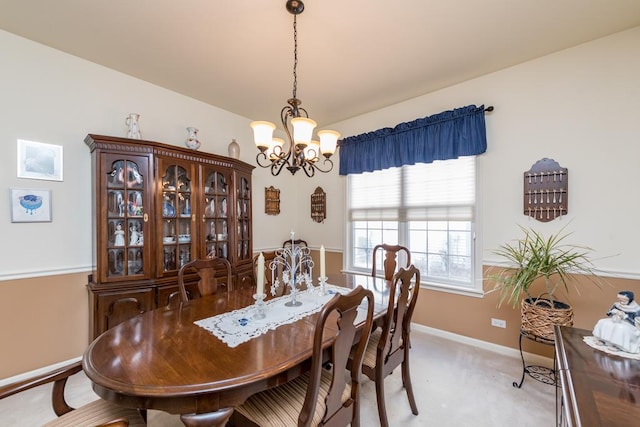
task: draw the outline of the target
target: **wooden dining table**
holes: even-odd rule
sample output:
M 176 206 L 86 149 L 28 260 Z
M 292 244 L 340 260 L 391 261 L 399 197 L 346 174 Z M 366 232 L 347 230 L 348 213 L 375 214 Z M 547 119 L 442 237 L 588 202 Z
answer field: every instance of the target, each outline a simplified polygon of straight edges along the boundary
M 316 315 L 311 315 L 289 324 L 283 324 L 235 347 L 231 347 L 194 322 L 254 304 L 253 289 L 239 289 L 200 298 L 174 308 L 161 308 L 141 314 L 119 324 L 96 338 L 85 351 L 83 362 L 84 371 L 92 382 L 94 391 L 103 399 L 131 408 L 159 410 L 179 415 L 186 426 L 224 426 L 235 408 L 253 394 L 286 383 L 309 369 Z M 374 319 L 383 317 L 387 308 L 389 282 L 381 278 L 349 274 L 329 275 L 329 284 L 350 288 L 360 285 L 374 292 Z M 336 331 L 327 327 L 324 334 L 328 345 Z

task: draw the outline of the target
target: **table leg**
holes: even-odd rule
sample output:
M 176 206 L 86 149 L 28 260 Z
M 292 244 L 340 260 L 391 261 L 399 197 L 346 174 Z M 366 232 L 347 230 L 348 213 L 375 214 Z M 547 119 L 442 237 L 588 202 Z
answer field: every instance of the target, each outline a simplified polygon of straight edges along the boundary
M 188 427 L 207 427 L 214 426 L 223 427 L 231 416 L 234 410 L 233 408 L 225 408 L 214 412 L 197 414 L 182 414 L 180 418 L 184 425 Z

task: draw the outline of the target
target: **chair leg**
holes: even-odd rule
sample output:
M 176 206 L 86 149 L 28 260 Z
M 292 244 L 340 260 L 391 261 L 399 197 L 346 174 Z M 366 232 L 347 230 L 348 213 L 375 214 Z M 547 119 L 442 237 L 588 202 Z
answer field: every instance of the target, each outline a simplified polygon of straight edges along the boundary
M 384 386 L 384 376 L 381 374 L 376 374 L 375 384 L 376 386 L 376 394 L 379 416 L 381 427 L 389 427 L 386 411 L 385 403 Z
M 353 411 L 354 409 L 355 414 L 350 425 L 352 427 L 360 427 L 360 405 L 358 401 L 357 400 L 354 404 Z
M 402 363 L 402 376 L 403 384 L 407 393 L 408 398 L 413 415 L 418 415 L 418 411 L 416 403 L 413 392 L 411 380 L 410 376 L 409 361 L 408 355 L 405 355 L 405 359 Z

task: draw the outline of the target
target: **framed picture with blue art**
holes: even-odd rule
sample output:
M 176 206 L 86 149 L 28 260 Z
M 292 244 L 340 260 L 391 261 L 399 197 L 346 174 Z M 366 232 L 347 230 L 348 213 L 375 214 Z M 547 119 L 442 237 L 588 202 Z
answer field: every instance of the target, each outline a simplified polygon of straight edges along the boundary
M 12 222 L 52 222 L 51 205 L 51 190 L 47 189 L 35 189 L 11 188 L 10 194 L 11 218 Z
M 17 177 L 21 178 L 47 180 L 58 181 L 63 181 L 63 148 L 62 146 L 18 139 L 17 142 Z

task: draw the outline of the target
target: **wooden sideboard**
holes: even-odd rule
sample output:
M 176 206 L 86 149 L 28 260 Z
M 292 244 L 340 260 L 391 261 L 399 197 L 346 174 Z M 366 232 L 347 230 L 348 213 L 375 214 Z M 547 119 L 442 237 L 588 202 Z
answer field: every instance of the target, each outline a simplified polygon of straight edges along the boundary
M 592 331 L 576 328 L 555 326 L 555 346 L 558 371 L 561 387 L 557 389 L 556 408 L 557 424 L 561 426 L 622 426 L 626 427 L 637 424 L 640 419 L 640 361 L 608 354 L 589 346 L 583 341 L 583 337 L 592 335 Z
M 94 270 L 88 279 L 92 339 L 119 323 L 145 311 L 172 304 L 178 295 L 177 276 L 180 267 L 191 260 L 213 255 L 227 259 L 231 264 L 235 285 L 245 282 L 253 283 L 251 197 L 251 177 L 254 166 L 235 159 L 163 143 L 89 134 L 85 140 L 91 151 L 92 159 Z M 189 291 L 197 293 L 196 277 L 193 273 Z

